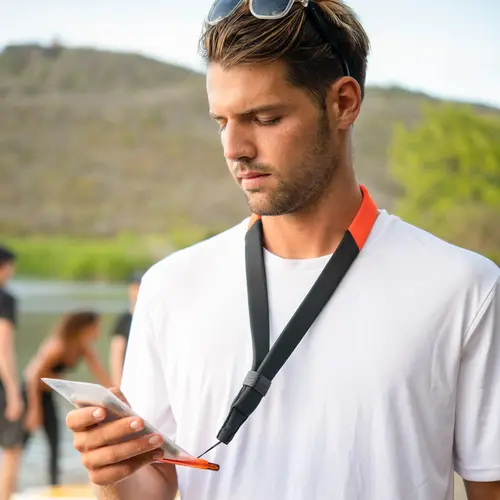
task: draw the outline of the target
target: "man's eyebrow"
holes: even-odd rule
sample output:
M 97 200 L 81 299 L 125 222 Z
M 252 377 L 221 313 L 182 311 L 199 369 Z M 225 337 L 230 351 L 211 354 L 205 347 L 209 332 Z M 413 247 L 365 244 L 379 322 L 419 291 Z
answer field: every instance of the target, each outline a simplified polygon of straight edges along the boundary
M 260 113 L 271 112 L 283 109 L 284 105 L 282 104 L 271 104 L 267 105 L 257 106 L 244 111 L 237 115 L 241 117 L 246 117 Z M 223 116 L 217 115 L 211 112 L 209 114 L 212 119 L 216 120 L 220 120 L 224 118 Z

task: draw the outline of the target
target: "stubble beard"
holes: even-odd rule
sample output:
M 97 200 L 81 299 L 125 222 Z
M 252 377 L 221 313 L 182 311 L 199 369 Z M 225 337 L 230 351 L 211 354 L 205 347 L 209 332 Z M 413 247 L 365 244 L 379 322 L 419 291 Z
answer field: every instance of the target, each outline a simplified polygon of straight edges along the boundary
M 269 192 L 259 188 L 245 193 L 249 208 L 252 213 L 262 216 L 276 216 L 309 211 L 319 204 L 333 182 L 339 163 L 339 156 L 332 148 L 329 122 L 327 116 L 323 114 L 318 121 L 317 134 L 311 146 L 299 163 L 291 172 L 286 180 L 281 179 L 276 173 L 275 177 L 278 181 L 278 186 Z M 273 169 L 268 166 L 262 165 L 254 169 L 264 173 L 273 173 Z

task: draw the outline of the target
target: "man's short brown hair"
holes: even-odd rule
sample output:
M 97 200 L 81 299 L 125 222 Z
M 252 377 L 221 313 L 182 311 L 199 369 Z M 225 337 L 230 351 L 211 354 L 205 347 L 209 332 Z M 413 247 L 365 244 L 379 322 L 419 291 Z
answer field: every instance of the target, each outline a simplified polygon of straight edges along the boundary
M 290 12 L 283 18 L 276 20 L 258 19 L 250 13 L 247 2 L 243 2 L 233 14 L 213 26 L 206 23 L 202 34 L 200 46 L 202 55 L 206 63 L 218 63 L 228 69 L 238 64 L 253 63 L 269 63 L 281 60 L 285 62 L 287 67 L 287 77 L 291 83 L 311 93 L 320 104 L 324 105 L 326 95 L 333 82 L 343 75 L 342 65 L 339 59 L 310 22 L 302 4 L 296 2 Z M 314 0 L 322 10 L 331 25 L 337 47 L 347 62 L 352 77 L 358 82 L 363 98 L 365 82 L 367 59 L 370 47 L 368 36 L 352 9 L 340 0 Z

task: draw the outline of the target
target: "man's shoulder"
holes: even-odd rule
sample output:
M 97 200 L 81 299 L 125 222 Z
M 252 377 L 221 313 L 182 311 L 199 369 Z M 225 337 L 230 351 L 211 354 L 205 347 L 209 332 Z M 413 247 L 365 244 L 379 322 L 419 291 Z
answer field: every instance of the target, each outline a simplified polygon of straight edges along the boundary
M 481 284 L 490 289 L 500 278 L 500 267 L 487 257 L 477 252 L 452 243 L 428 231 L 403 220 L 396 216 L 392 216 L 391 230 L 389 234 L 388 242 L 394 245 L 397 252 L 404 256 L 409 266 L 414 265 L 417 269 L 425 267 L 436 274 L 436 279 L 444 279 L 454 277 L 453 281 L 459 280 L 464 284 Z
M 10 321 L 15 325 L 16 323 L 16 298 L 10 293 L 6 290 L 0 287 L 0 318 L 6 319 Z
M 240 250 L 244 248 L 244 239 L 248 222 L 248 218 L 218 234 L 185 248 L 176 251 L 157 262 L 146 271 L 141 282 L 153 288 L 161 284 L 170 283 L 177 278 L 184 279 L 190 274 L 210 272 L 223 263 L 228 265 L 232 257 L 241 256 Z
M 0 288 L 0 299 L 1 301 L 5 301 L 11 303 L 15 303 L 16 301 L 16 297 L 4 288 Z
M 129 311 L 124 311 L 116 317 L 113 328 L 111 334 L 114 335 L 124 335 L 128 336 L 129 331 L 132 319 L 132 313 Z
M 17 302 L 16 297 L 13 295 L 8 291 L 4 289 L 0 289 L 0 305 L 5 305 L 11 307 L 15 307 L 15 306 Z

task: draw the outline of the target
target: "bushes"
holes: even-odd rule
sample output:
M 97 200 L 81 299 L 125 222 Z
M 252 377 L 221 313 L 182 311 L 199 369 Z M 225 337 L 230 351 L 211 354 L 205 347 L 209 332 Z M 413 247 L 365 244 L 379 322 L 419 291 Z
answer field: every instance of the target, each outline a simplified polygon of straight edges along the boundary
M 211 232 L 207 229 L 186 227 L 182 229 L 174 229 L 168 236 L 142 236 L 124 235 L 116 238 L 98 239 L 79 239 L 63 236 L 30 236 L 5 238 L 1 243 L 10 247 L 18 254 L 17 273 L 22 276 L 65 280 L 122 281 L 134 270 L 147 268 L 173 251 L 195 243 L 207 237 Z

